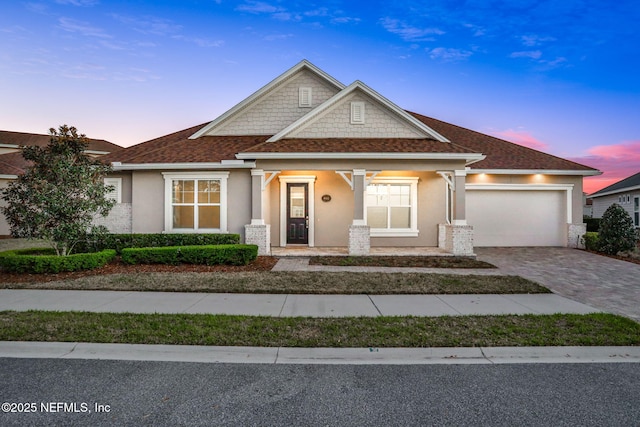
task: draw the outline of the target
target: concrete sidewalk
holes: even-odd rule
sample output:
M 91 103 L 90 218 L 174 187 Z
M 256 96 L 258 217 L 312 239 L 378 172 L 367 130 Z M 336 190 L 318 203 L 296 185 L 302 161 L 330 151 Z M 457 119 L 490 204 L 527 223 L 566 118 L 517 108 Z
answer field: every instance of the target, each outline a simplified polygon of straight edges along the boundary
M 7 310 L 23 311 L 29 310 L 76 311 L 103 312 L 215 314 L 254 315 L 281 317 L 303 316 L 314 317 L 379 316 L 421 316 L 515 314 L 591 313 L 601 311 L 555 294 L 471 295 L 305 295 L 283 294 L 255 294 L 144 292 L 91 291 L 0 289 L 0 311 Z

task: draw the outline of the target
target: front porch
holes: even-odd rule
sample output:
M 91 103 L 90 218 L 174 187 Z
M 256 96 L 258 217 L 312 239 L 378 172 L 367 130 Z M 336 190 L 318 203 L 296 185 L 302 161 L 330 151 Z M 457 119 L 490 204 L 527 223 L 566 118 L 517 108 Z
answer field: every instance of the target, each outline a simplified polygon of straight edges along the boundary
M 314 247 L 290 245 L 286 247 L 271 247 L 270 255 L 278 257 L 299 257 L 322 256 L 349 256 L 349 247 Z M 435 247 L 371 247 L 368 256 L 454 256 L 454 254 L 443 249 Z

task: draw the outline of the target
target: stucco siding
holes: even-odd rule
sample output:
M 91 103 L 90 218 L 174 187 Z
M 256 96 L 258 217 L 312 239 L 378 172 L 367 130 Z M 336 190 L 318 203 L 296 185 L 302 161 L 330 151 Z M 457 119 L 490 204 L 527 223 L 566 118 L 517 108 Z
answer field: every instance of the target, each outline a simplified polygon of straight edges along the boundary
M 240 234 L 242 241 L 244 241 L 245 225 L 251 223 L 251 176 L 249 170 L 235 170 L 230 173 L 228 181 L 227 194 L 228 205 L 227 210 L 227 218 L 228 232 Z
M 4 215 L 0 213 L 0 236 L 6 236 L 10 235 L 10 228 L 8 223 Z M 0 179 L 0 190 L 6 188 L 9 184 L 10 180 Z M 6 202 L 0 198 L 0 206 L 7 206 Z
M 132 233 L 159 233 L 164 231 L 164 180 L 160 171 L 136 171 L 132 173 Z

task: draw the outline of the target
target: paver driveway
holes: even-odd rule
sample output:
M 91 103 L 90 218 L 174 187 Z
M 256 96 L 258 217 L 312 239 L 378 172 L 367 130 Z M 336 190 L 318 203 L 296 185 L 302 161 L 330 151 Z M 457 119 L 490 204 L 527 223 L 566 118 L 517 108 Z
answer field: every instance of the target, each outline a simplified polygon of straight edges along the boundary
M 640 322 L 640 265 L 610 258 L 575 249 L 564 248 L 532 247 L 530 248 L 476 248 L 477 259 L 494 264 L 507 274 L 519 275 L 542 284 L 558 294 L 609 312 L 624 315 Z

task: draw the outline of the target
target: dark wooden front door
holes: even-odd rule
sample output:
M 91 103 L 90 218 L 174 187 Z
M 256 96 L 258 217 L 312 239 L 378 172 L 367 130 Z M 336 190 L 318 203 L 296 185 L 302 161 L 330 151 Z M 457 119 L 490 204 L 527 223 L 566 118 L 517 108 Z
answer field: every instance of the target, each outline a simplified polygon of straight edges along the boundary
M 309 215 L 308 214 L 308 183 L 287 183 L 287 244 L 308 244 Z

